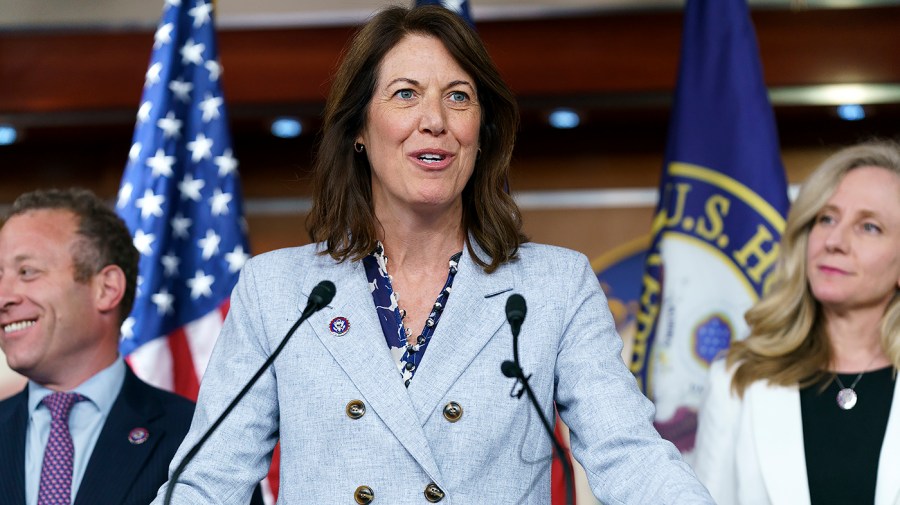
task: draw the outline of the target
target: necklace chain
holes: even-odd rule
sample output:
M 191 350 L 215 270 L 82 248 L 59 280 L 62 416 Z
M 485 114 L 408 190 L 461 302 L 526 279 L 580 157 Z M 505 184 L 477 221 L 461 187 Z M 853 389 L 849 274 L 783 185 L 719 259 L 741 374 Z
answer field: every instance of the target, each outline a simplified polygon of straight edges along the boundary
M 862 371 L 864 372 L 859 373 L 849 387 L 849 388 L 843 384 L 836 372 L 834 377 L 841 389 L 854 389 L 862 377 L 867 371 Z
M 834 378 L 840 387 L 836 400 L 839 407 L 843 410 L 851 410 L 857 403 L 858 396 L 854 389 L 861 379 L 878 357 L 877 353 L 869 363 L 862 370 L 848 387 L 844 385 L 837 373 L 834 374 Z
M 877 353 L 857 376 L 854 380 L 849 387 L 844 386 L 836 371 L 834 377 L 841 389 L 854 389 L 863 376 L 877 359 L 879 355 Z

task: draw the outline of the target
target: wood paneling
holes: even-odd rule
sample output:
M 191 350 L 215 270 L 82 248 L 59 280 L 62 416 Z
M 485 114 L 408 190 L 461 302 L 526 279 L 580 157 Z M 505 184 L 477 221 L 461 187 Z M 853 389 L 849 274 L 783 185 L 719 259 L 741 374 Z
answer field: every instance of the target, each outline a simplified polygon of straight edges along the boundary
M 599 15 L 552 19 L 482 22 L 477 28 L 512 89 L 522 97 L 574 96 L 671 90 L 675 80 L 682 19 L 679 12 Z M 13 32 L 0 34 L 0 114 L 11 113 L 134 109 L 139 99 L 152 42 L 150 32 L 33 33 Z M 900 82 L 900 7 L 844 10 L 758 11 L 753 14 L 769 86 L 846 82 Z M 294 103 L 321 103 L 326 93 L 328 80 L 352 27 L 259 30 L 224 30 L 219 37 L 221 59 L 226 70 L 224 80 L 228 102 L 234 106 Z
M 665 98 L 675 83 L 682 18 L 676 11 L 479 23 L 479 31 L 508 82 L 521 99 L 523 123 L 513 160 L 511 187 L 516 191 L 655 187 L 659 180 L 669 112 Z M 153 36 L 148 32 L 39 33 L 29 32 L 0 33 L 0 117 L 23 126 L 21 142 L 0 149 L 0 207 L 22 192 L 45 187 L 84 186 L 111 200 L 115 196 L 126 159 Z M 245 198 L 253 199 L 309 197 L 308 175 L 315 138 L 311 133 L 296 139 L 276 139 L 268 134 L 268 122 L 275 114 L 294 113 L 304 117 L 306 130 L 313 133 L 331 72 L 353 27 L 221 31 L 219 39 L 236 156 L 240 158 Z M 847 10 L 753 12 L 768 85 L 775 86 L 845 82 L 900 83 L 900 7 Z M 868 120 L 856 123 L 839 122 L 829 110 L 812 107 L 776 108 L 785 162 L 791 182 L 800 181 L 833 147 L 872 135 L 895 136 L 900 119 L 900 105 L 872 107 Z M 524 214 L 526 229 L 534 239 L 574 248 L 593 258 L 615 246 L 647 233 L 650 209 L 527 210 Z M 307 242 L 302 215 L 248 215 L 254 253 Z M 561 104 L 576 105 L 583 114 L 583 125 L 575 130 L 553 130 L 544 123 L 548 109 Z M 657 100 L 648 106 L 647 95 Z

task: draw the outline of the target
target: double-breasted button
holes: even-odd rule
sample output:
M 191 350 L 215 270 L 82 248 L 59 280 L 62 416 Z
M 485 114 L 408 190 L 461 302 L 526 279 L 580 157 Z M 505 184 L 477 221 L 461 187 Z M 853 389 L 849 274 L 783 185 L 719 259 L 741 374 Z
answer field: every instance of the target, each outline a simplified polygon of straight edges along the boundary
M 354 498 L 356 502 L 361 505 L 366 505 L 371 503 L 374 499 L 374 494 L 373 490 L 369 486 L 362 485 L 357 487 L 354 493 Z
M 364 415 L 366 411 L 366 407 L 364 403 L 360 400 L 351 400 L 347 405 L 345 410 L 348 417 L 355 420 L 360 418 Z
M 437 486 L 434 482 L 430 482 L 425 488 L 424 493 L 426 500 L 431 503 L 435 503 L 440 502 L 444 498 L 445 494 L 442 489 Z
M 443 411 L 443 415 L 448 421 L 452 423 L 458 421 L 462 417 L 463 413 L 463 409 L 457 402 L 451 401 L 444 407 Z

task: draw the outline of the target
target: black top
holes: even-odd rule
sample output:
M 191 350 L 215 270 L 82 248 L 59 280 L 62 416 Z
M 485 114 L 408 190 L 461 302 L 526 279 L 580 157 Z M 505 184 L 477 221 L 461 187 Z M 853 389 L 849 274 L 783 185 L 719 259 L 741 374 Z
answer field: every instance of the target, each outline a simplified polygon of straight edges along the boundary
M 894 367 L 889 367 L 865 373 L 854 388 L 858 396 L 858 403 L 851 410 L 842 410 L 835 401 L 840 388 L 835 380 L 826 379 L 829 383 L 826 389 L 820 393 L 821 383 L 800 390 L 802 420 L 807 473 L 812 505 L 862 505 L 874 503 L 879 457 L 890 411 L 895 385 Z M 841 382 L 848 388 L 856 379 L 858 374 L 837 374 Z

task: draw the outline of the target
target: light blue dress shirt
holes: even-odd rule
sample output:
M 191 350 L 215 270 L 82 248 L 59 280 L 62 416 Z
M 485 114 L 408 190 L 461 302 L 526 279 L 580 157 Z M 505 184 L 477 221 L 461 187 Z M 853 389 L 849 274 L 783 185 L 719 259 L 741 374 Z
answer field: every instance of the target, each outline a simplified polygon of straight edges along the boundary
M 85 400 L 74 404 L 69 416 L 69 427 L 73 442 L 74 454 L 71 499 L 74 500 L 92 452 L 107 417 L 123 385 L 125 374 L 125 363 L 120 356 L 112 364 L 72 390 L 84 396 Z M 41 403 L 44 398 L 55 392 L 29 380 L 28 385 L 28 406 L 29 418 L 26 430 L 25 457 L 25 496 L 27 505 L 37 505 L 42 462 L 50 431 L 51 417 L 49 409 Z

